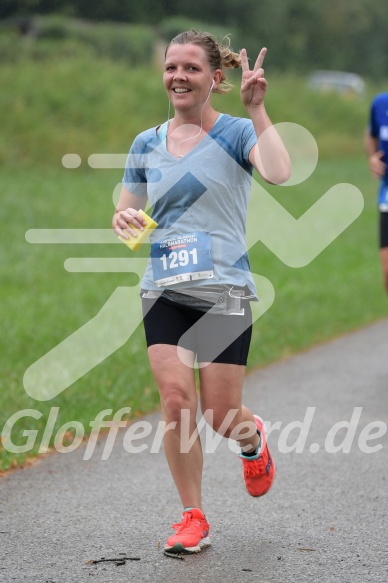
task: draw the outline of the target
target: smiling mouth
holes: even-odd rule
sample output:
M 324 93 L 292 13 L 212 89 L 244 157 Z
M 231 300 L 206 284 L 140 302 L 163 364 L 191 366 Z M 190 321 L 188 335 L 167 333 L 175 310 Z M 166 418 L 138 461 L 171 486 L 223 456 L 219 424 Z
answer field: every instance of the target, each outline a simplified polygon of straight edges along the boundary
M 190 89 L 186 88 L 181 88 L 177 87 L 179 88 L 173 88 L 174 93 L 179 94 L 187 93 L 191 91 Z

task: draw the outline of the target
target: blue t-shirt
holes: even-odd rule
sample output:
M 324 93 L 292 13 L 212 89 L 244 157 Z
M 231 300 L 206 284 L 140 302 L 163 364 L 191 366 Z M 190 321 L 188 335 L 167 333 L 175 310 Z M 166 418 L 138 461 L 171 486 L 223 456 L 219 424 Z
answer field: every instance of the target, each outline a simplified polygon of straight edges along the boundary
M 247 208 L 250 194 L 253 168 L 249 160 L 249 152 L 258 140 L 251 120 L 224 114 L 201 141 L 183 157 L 177 159 L 167 151 L 155 128 L 147 130 L 136 137 L 130 150 L 123 178 L 123 184 L 129 192 L 139 196 L 147 196 L 152 209 L 152 218 L 158 223 L 158 227 L 150 236 L 151 249 L 157 247 L 161 241 L 175 241 L 176 261 L 183 263 L 194 258 L 193 233 L 198 234 L 198 244 L 206 255 L 210 240 L 212 268 L 206 258 L 204 272 L 208 273 L 213 269 L 213 276 L 168 284 L 159 283 L 163 278 L 158 279 L 161 267 L 166 270 L 166 282 L 173 269 L 160 248 L 156 250 L 154 258 L 149 260 L 141 285 L 142 289 L 157 290 L 166 287 L 174 288 L 221 284 L 231 284 L 248 288 L 253 295 L 257 292 L 251 275 L 245 240 L 245 228 Z M 187 251 L 179 245 L 187 245 Z M 152 266 L 159 265 L 157 272 Z M 178 267 L 178 273 L 185 269 Z
M 383 162 L 387 165 L 385 174 L 382 178 L 381 184 L 379 190 L 379 204 L 380 210 L 388 211 L 388 93 L 383 93 L 376 96 L 371 104 L 369 128 L 371 136 L 378 138 L 379 150 L 384 151 Z

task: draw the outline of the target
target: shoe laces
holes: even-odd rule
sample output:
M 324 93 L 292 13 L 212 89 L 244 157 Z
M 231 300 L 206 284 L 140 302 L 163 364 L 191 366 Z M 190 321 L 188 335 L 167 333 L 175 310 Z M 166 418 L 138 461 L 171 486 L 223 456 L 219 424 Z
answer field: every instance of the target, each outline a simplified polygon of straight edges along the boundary
M 264 461 L 261 455 L 256 460 L 248 461 L 247 460 L 244 464 L 244 476 L 248 478 L 252 478 L 257 477 L 258 474 L 262 474 L 265 473 L 265 468 Z
M 201 521 L 198 519 L 193 519 L 192 514 L 188 512 L 184 514 L 181 522 L 172 525 L 172 528 L 175 529 L 177 534 L 181 533 L 183 530 L 187 532 L 196 532 L 198 527 L 201 527 Z

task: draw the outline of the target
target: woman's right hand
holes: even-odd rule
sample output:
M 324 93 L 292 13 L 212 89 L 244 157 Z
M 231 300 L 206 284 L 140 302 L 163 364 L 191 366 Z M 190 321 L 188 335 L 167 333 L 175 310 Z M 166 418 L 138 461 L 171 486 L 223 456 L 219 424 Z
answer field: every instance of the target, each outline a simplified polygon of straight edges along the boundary
M 132 208 L 127 208 L 127 209 L 115 212 L 113 216 L 112 223 L 112 227 L 116 234 L 128 240 L 128 233 L 134 237 L 137 237 L 137 233 L 131 226 L 141 230 L 142 231 L 146 225 L 146 221 L 136 209 Z

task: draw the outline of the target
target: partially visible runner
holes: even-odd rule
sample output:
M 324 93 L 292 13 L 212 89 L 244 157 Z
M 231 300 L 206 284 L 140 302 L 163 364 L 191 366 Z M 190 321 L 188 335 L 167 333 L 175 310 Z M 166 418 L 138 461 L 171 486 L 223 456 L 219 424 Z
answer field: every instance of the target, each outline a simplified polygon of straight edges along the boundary
M 138 211 L 151 204 L 153 218 L 160 226 L 151 234 L 151 253 L 141 287 L 144 322 L 150 364 L 158 386 L 165 424 L 164 447 L 169 467 L 183 507 L 182 522 L 172 525 L 176 532 L 166 540 L 165 550 L 177 553 L 194 553 L 210 545 L 209 526 L 202 503 L 203 452 L 196 425 L 197 401 L 195 359 L 198 365 L 200 407 L 207 422 L 224 437 L 236 440 L 240 448 L 246 490 L 253 496 L 262 496 L 271 488 L 275 474 L 275 465 L 268 449 L 262 420 L 242 404 L 242 389 L 252 330 L 251 302 L 258 299 L 253 278 L 250 272 L 245 236 L 246 213 L 254 168 L 269 183 L 283 183 L 290 177 L 290 158 L 264 107 L 267 84 L 262 66 L 267 49 L 262 49 L 251 71 L 245 49 L 239 54 L 233 52 L 227 44 L 220 44 L 207 33 L 192 31 L 180 33 L 171 41 L 166 50 L 163 82 L 175 115 L 162 124 L 142 132 L 133 142 L 126 165 L 120 199 L 113 218 L 113 227 L 118 236 L 136 235 L 132 227 L 143 228 L 145 223 Z M 217 112 L 211 105 L 211 93 L 226 93 L 231 87 L 226 78 L 226 69 L 242 67 L 241 100 L 251 119 L 239 118 Z
M 380 237 L 379 242 L 383 281 L 386 290 L 388 293 L 388 93 L 383 93 L 376 96 L 373 100 L 370 109 L 370 117 L 369 126 L 365 135 L 365 145 L 368 158 L 370 172 L 374 178 L 380 181 L 378 196 L 379 215 L 380 227 Z

